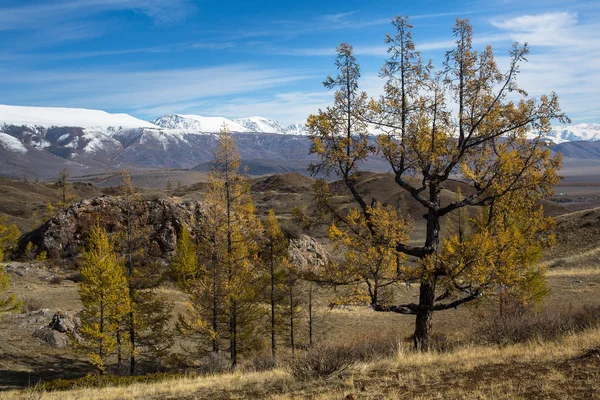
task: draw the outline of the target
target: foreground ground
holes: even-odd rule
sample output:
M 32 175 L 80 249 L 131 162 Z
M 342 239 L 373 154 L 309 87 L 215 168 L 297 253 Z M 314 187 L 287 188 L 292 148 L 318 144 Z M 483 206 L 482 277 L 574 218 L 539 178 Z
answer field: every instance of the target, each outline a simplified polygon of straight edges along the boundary
M 281 368 L 266 372 L 239 373 L 193 378 L 182 378 L 149 384 L 137 384 L 126 387 L 112 387 L 44 393 L 33 390 L 5 392 L 2 398 L 9 399 L 140 399 L 287 399 L 301 398 L 322 399 L 583 399 L 600 399 L 600 330 L 591 330 L 568 336 L 556 342 L 532 343 L 502 347 L 462 347 L 450 352 L 419 354 L 401 349 L 398 353 L 374 362 L 355 365 L 337 377 L 327 380 L 297 382 Z
M 348 391 L 353 379 L 368 382 L 369 392 L 377 393 L 382 392 L 394 398 L 395 394 L 409 389 L 414 393 L 432 393 L 451 382 L 455 393 L 448 392 L 446 398 L 451 395 L 460 397 L 470 383 L 502 392 L 509 389 L 505 385 L 511 385 L 510 393 L 517 394 L 521 390 L 552 390 L 565 389 L 561 382 L 576 380 L 577 390 L 593 387 L 599 389 L 600 382 L 593 384 L 600 374 L 598 357 L 574 359 L 587 351 L 600 346 L 600 331 L 594 331 L 569 338 L 559 343 L 541 343 L 503 348 L 475 347 L 460 348 L 449 354 L 418 355 L 407 352 L 384 362 L 361 366 L 343 379 L 310 385 L 324 392 L 329 390 Z M 5 319 L 0 330 L 0 387 L 5 389 L 33 385 L 40 380 L 80 376 L 92 370 L 85 357 L 72 351 L 52 348 L 30 335 L 34 329 L 49 322 L 51 315 L 36 316 L 24 315 L 10 316 Z M 341 343 L 383 332 L 396 338 L 407 346 L 406 340 L 413 328 L 413 317 L 375 312 L 362 307 L 328 310 L 326 302 L 331 293 L 322 290 L 319 295 L 319 303 L 315 328 L 317 341 Z M 171 385 L 137 388 L 132 392 L 178 390 L 183 392 L 158 394 L 156 398 L 175 398 L 185 392 L 187 387 L 202 391 L 201 399 L 225 385 L 230 385 L 232 392 L 219 398 L 244 398 L 244 391 L 268 390 L 270 395 L 290 390 L 308 395 L 307 388 L 293 384 L 290 377 L 281 370 L 269 373 L 235 375 L 181 381 Z M 547 274 L 552 291 L 545 305 L 545 309 L 566 311 L 587 304 L 600 305 L 600 267 L 580 266 L 576 268 L 553 268 Z M 58 283 L 51 283 L 53 272 L 42 269 L 31 268 L 25 276 L 13 275 L 13 291 L 24 294 L 27 302 L 43 302 L 45 308 L 74 311 L 80 308 L 76 284 L 66 279 Z M 434 331 L 454 342 L 462 342 L 471 335 L 478 322 L 476 308 L 472 307 L 438 313 L 434 321 Z M 182 311 L 185 299 L 175 290 L 164 288 L 164 292 L 176 303 L 176 308 Z M 401 288 L 400 293 L 405 300 L 418 296 L 418 288 Z M 146 398 L 148 392 L 140 392 L 139 398 Z M 106 398 L 111 398 L 109 393 L 120 396 L 107 390 Z M 512 377 L 508 382 L 502 379 L 506 376 Z M 257 392 L 254 398 L 263 398 Z M 89 398 L 83 394 L 79 398 Z

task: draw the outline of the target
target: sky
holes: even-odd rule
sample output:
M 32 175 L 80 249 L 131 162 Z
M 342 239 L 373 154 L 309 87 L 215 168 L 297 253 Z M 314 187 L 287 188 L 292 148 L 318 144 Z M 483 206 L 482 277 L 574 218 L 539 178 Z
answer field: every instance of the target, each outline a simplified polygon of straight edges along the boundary
M 172 113 L 234 118 L 260 115 L 287 123 L 298 122 L 332 103 L 333 95 L 321 83 L 328 74 L 334 74 L 335 47 L 344 41 L 353 45 L 362 72 L 360 87 L 372 96 L 380 95 L 383 82 L 377 75 L 386 58 L 385 33 L 394 34 L 390 21 L 396 15 L 406 15 L 412 21 L 414 41 L 423 58 L 439 67 L 453 44 L 452 27 L 456 18 L 468 18 L 473 25 L 475 49 L 483 50 L 487 44 L 493 47 L 499 65 L 506 68 L 508 50 L 513 42 L 527 42 L 532 49 L 527 62 L 522 65 L 519 83 L 533 97 L 556 90 L 563 109 L 574 123 L 600 122 L 600 2 L 564 0 L 401 1 L 315 0 L 294 1 L 122 0 L 0 0 L 0 104 L 88 108 L 129 114 L 148 121 Z

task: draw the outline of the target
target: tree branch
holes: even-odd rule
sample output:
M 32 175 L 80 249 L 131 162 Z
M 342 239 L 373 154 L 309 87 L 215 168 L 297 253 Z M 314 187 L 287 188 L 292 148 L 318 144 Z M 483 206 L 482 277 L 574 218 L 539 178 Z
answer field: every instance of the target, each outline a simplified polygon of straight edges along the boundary
M 463 304 L 474 300 L 480 297 L 483 294 L 480 292 L 476 292 L 468 296 L 449 303 L 440 304 L 431 306 L 421 305 L 413 303 L 391 306 L 376 305 L 374 308 L 375 311 L 384 312 L 393 312 L 402 314 L 417 315 L 429 311 L 437 311 L 446 310 L 454 308 L 454 309 Z

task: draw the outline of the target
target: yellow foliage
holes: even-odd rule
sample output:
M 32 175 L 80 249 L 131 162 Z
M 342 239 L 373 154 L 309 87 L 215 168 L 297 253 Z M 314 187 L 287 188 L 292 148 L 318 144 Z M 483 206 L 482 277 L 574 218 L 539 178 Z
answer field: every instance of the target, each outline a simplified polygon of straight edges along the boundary
M 323 281 L 358 286 L 347 299 L 355 302 L 359 299 L 368 300 L 372 305 L 376 305 L 380 300 L 381 289 L 398 281 L 409 280 L 409 272 L 401 267 L 406 256 L 397 250 L 397 245 L 408 239 L 408 233 L 412 224 L 393 206 L 377 204 L 373 206 L 367 206 L 366 213 L 356 206 L 349 210 L 344 220 L 330 226 L 328 236 L 336 249 L 344 254 L 344 263 L 332 261 L 321 270 L 318 279 Z M 338 298 L 335 302 L 340 302 L 344 299 Z
M 237 351 L 244 351 L 249 346 L 257 328 L 253 318 L 261 311 L 257 301 L 257 287 L 254 283 L 259 279 L 259 239 L 262 232 L 262 227 L 256 215 L 248 181 L 239 171 L 240 161 L 235 142 L 228 128 L 224 124 L 219 137 L 219 143 L 215 153 L 215 163 L 209 179 L 209 189 L 203 201 L 203 213 L 197 231 L 200 235 L 198 253 L 198 270 L 195 279 L 189 279 L 185 288 L 191 296 L 187 313 L 179 318 L 179 330 L 189 334 L 195 333 L 212 341 L 212 351 L 218 351 L 221 340 L 228 339 L 233 363 L 235 363 Z
M 0 216 L 0 263 L 4 258 L 5 252 L 13 247 L 16 243 L 20 235 L 20 233 L 16 225 L 12 223 L 9 227 L 4 223 L 8 218 L 4 216 Z
M 123 262 L 116 254 L 105 230 L 96 224 L 90 232 L 87 250 L 84 254 L 84 265 L 81 270 L 82 280 L 79 284 L 79 293 L 84 308 L 81 314 L 82 323 L 80 332 L 86 341 L 84 346 L 88 351 L 88 355 L 93 364 L 102 372 L 105 370 L 106 362 L 109 358 L 116 345 L 116 334 L 120 325 L 129 313 L 131 307 Z

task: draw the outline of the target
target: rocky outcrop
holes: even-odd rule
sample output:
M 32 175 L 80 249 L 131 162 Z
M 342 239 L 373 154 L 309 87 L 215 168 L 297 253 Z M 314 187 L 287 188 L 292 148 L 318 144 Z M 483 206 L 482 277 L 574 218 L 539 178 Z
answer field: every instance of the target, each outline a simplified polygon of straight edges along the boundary
M 104 196 L 81 201 L 58 213 L 51 219 L 33 231 L 23 235 L 18 244 L 21 254 L 25 253 L 28 243 L 32 243 L 33 250 L 37 255 L 44 250 L 49 257 L 65 259 L 73 258 L 82 253 L 85 248 L 90 229 L 98 222 L 110 234 L 116 235 L 123 232 L 127 224 L 127 215 L 135 215 L 136 224 L 145 230 L 144 236 L 149 238 L 144 244 L 153 258 L 167 261 L 176 247 L 177 235 L 183 225 L 194 235 L 194 221 L 198 221 L 202 218 L 202 204 L 197 202 L 189 202 L 177 204 L 167 199 L 144 200 L 136 203 L 136 209 L 132 210 L 123 198 L 112 196 Z M 315 239 L 307 235 L 302 235 L 290 240 L 289 248 L 291 260 L 304 272 L 327 263 L 327 252 Z
M 135 203 L 136 210 L 132 210 L 130 204 L 119 197 L 104 196 L 84 200 L 74 204 L 65 210 L 59 212 L 51 219 L 33 231 L 23 235 L 19 240 L 18 246 L 21 253 L 25 252 L 26 245 L 31 242 L 37 254 L 45 250 L 50 257 L 70 258 L 80 254 L 85 247 L 89 232 L 93 225 L 97 222 L 110 233 L 124 232 L 128 213 L 134 213 L 140 227 L 147 230 L 148 246 L 157 258 L 167 258 L 175 249 L 178 232 L 183 224 L 188 224 L 197 205 L 193 204 L 179 205 L 167 199 L 146 200 Z
M 78 329 L 80 325 L 80 321 L 78 316 L 69 312 L 63 313 L 59 311 L 53 315 L 51 322 L 47 326 L 43 326 L 37 329 L 33 332 L 32 336 L 40 339 L 49 345 L 56 348 L 66 348 L 71 338 L 79 342 L 84 341 L 78 333 Z
M 304 234 L 296 238 L 289 241 L 289 253 L 291 262 L 302 272 L 309 272 L 314 269 L 327 263 L 328 259 L 327 251 L 313 238 Z

